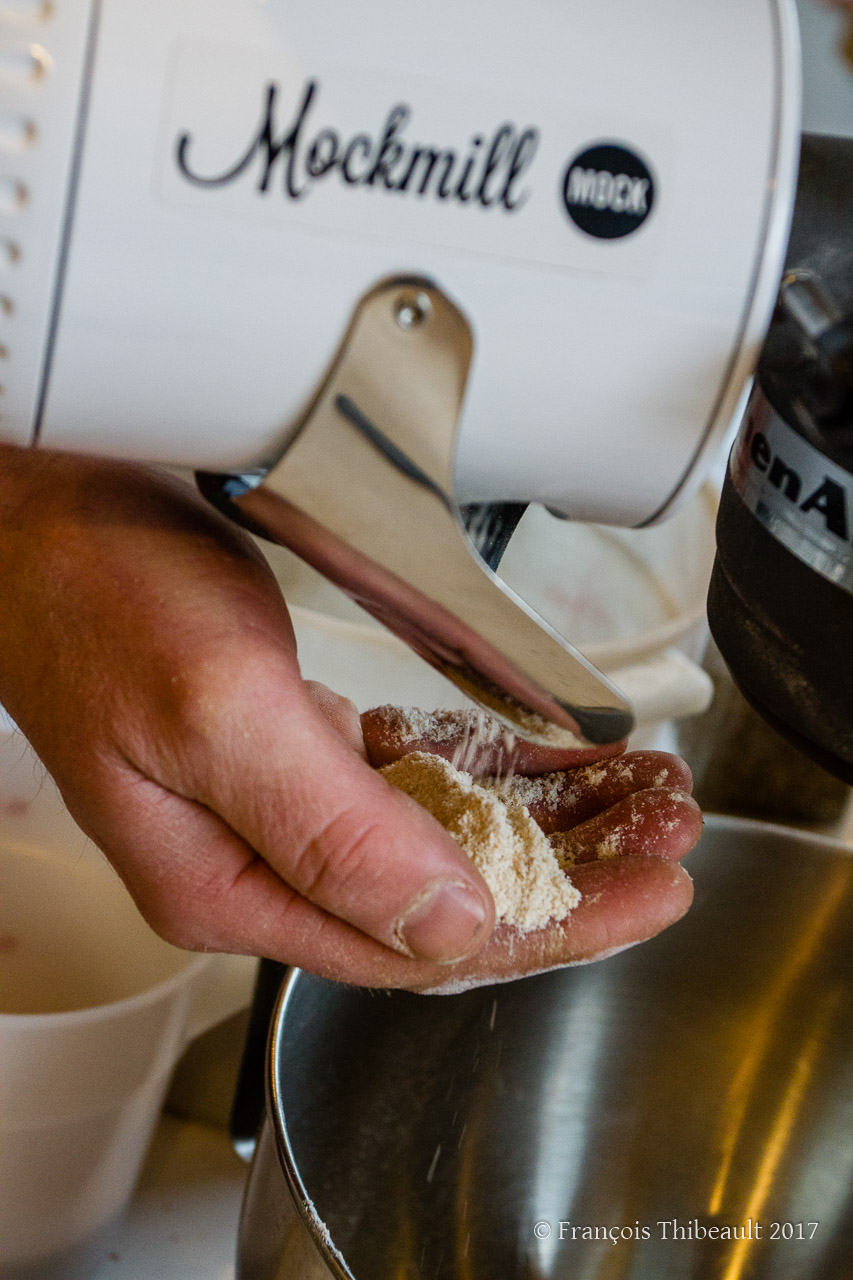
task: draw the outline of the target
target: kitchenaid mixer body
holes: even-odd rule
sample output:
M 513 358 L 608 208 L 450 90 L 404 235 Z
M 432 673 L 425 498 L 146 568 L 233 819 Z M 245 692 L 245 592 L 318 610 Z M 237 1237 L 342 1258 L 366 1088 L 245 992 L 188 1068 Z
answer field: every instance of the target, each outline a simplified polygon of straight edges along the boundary
M 718 551 L 709 600 L 709 620 L 720 650 L 744 694 L 775 727 L 833 773 L 853 783 L 853 668 L 849 656 L 853 622 L 853 217 L 853 141 L 806 136 L 795 217 L 779 308 L 765 347 L 752 400 L 733 454 L 722 498 L 717 529 Z

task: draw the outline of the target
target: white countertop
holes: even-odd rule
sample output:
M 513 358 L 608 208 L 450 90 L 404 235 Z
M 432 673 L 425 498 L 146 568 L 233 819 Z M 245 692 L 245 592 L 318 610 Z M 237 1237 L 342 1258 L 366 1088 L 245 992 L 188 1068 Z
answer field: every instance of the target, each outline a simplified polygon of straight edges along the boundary
M 234 1280 L 236 1246 L 240 1207 L 248 1167 L 236 1156 L 224 1131 L 165 1115 L 161 1119 L 127 1218 L 104 1244 L 89 1280 Z

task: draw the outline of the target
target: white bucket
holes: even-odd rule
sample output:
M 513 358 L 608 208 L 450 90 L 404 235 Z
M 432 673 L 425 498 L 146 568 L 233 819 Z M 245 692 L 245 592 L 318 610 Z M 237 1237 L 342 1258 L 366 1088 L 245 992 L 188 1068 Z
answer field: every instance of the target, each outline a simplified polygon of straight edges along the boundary
M 521 521 L 501 564 L 500 577 L 621 687 L 634 704 L 638 732 L 632 746 L 668 745 L 667 731 L 672 721 L 706 710 L 713 692 L 710 680 L 698 665 L 706 643 L 705 599 L 714 556 L 715 492 L 708 487 L 668 523 L 646 530 L 627 531 L 561 521 L 540 507 L 531 507 Z M 292 611 L 303 676 L 323 682 L 353 700 L 360 710 L 387 703 L 436 709 L 471 705 L 456 689 L 325 580 L 284 549 L 262 544 Z
M 129 896 L 109 869 L 105 857 L 87 837 L 68 812 L 58 788 L 19 730 L 0 706 L 0 840 L 6 845 L 31 848 L 43 856 L 66 862 L 82 875 L 101 876 L 110 893 L 126 898 L 131 917 L 136 917 Z M 211 1027 L 224 1021 L 250 1004 L 257 962 L 248 956 L 217 955 L 208 966 L 204 990 L 204 1003 L 197 1035 L 203 1026 Z M 146 931 L 147 927 L 140 919 L 139 930 Z M 93 903 L 92 920 L 98 904 Z M 152 933 L 152 945 L 159 945 Z

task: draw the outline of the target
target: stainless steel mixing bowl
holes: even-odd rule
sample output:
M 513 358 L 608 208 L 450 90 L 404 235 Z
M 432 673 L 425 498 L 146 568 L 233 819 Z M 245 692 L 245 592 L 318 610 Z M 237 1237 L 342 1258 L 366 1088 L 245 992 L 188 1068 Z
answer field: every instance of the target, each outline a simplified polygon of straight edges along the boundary
M 736 819 L 712 819 L 688 865 L 696 880 L 696 904 L 686 919 L 655 941 L 598 964 L 448 998 L 365 992 L 294 973 L 278 1006 L 268 1064 L 268 1114 L 250 1177 L 241 1230 L 239 1280 L 621 1280 L 850 1280 L 853 1267 L 853 860 L 844 845 Z

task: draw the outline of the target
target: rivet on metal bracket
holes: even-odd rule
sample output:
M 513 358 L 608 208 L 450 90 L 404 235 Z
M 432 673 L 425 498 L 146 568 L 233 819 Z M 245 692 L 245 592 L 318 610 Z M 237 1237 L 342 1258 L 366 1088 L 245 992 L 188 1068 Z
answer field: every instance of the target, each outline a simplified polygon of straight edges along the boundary
M 291 549 L 339 587 L 496 718 L 526 740 L 564 748 L 608 744 L 626 737 L 634 722 L 628 705 L 615 687 L 493 574 L 467 536 L 454 495 L 454 462 L 459 417 L 473 352 L 473 337 L 465 317 L 440 289 L 426 279 L 392 279 L 376 285 L 359 303 L 332 367 L 303 420 L 288 432 L 285 453 L 257 485 L 242 485 L 232 477 L 199 476 L 203 493 L 253 530 Z

